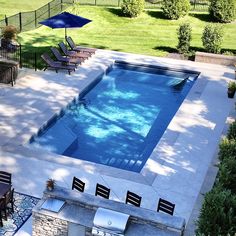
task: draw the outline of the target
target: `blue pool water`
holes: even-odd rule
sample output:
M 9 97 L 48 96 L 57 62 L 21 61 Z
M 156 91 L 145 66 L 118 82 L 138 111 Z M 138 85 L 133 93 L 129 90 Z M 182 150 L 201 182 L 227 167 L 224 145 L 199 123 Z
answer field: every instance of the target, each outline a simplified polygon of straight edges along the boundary
M 64 111 L 60 117 L 58 117 L 36 137 L 31 140 L 34 145 L 42 146 L 51 151 L 68 156 L 89 161 L 132 171 L 139 172 L 142 168 L 163 134 L 171 120 L 186 96 L 195 81 L 197 74 L 192 72 L 179 72 L 154 68 L 147 68 L 134 66 L 121 63 L 122 64 L 115 64 L 111 70 L 92 88 L 87 89 L 77 101 L 70 104 Z

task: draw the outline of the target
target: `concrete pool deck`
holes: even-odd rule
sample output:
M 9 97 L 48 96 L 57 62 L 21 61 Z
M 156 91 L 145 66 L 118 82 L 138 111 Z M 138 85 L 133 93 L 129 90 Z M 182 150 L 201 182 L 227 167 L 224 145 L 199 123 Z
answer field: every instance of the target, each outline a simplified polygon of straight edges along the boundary
M 227 99 L 227 81 L 234 79 L 234 68 L 217 65 L 185 61 L 108 51 L 99 50 L 96 54 L 86 62 L 74 73 L 70 76 L 64 72 L 55 73 L 54 71 L 37 71 L 25 70 L 21 72 L 20 78 L 14 87 L 0 85 L 0 169 L 13 173 L 13 185 L 17 191 L 36 196 L 41 197 L 45 186 L 45 181 L 50 177 L 56 179 L 59 185 L 70 188 L 73 176 L 76 176 L 86 182 L 85 192 L 94 194 L 96 183 L 103 184 L 111 188 L 111 199 L 124 202 L 127 189 L 142 196 L 141 207 L 156 210 L 159 197 L 164 198 L 176 204 L 175 215 L 183 217 L 188 222 L 200 193 L 208 170 L 212 168 L 218 146 L 227 118 L 234 107 L 235 99 Z M 144 167 L 140 173 L 135 173 L 65 157 L 39 150 L 35 150 L 25 145 L 33 134 L 56 113 L 69 103 L 78 93 L 98 76 L 103 73 L 114 60 L 123 60 L 133 63 L 149 64 L 171 68 L 191 70 L 201 72 L 198 79 L 184 101 Z M 29 235 L 30 225 L 30 220 L 16 235 Z

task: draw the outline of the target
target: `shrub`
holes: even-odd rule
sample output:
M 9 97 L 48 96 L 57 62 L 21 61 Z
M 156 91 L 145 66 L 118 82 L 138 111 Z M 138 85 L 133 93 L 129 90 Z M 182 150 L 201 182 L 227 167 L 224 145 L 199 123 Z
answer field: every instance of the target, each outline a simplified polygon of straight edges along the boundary
M 204 29 L 202 37 L 202 41 L 203 45 L 207 52 L 214 53 L 220 53 L 221 49 L 221 45 L 223 40 L 223 31 L 221 26 L 219 25 L 207 24 Z
M 4 39 L 9 40 L 15 40 L 16 38 L 17 33 L 17 29 L 16 27 L 12 25 L 7 25 L 9 26 L 5 26 L 2 30 L 2 35 Z
M 236 17 L 236 1 L 234 0 L 211 0 L 210 2 L 209 11 L 210 15 L 217 21 L 226 23 L 229 22 L 233 21 Z
M 236 121 L 234 121 L 234 122 L 230 124 L 227 136 L 229 140 L 230 139 L 235 139 L 236 141 Z
M 188 14 L 190 7 L 190 1 L 188 0 L 163 0 L 162 3 L 162 10 L 164 15 L 169 19 L 179 19 L 179 18 L 184 16 Z
M 219 159 L 222 161 L 227 158 L 229 158 L 234 157 L 236 160 L 236 140 L 230 140 L 225 138 L 223 139 L 222 139 L 220 144 L 219 147 L 220 147 L 219 154 Z
M 190 44 L 191 38 L 191 31 L 192 31 L 191 27 L 189 23 L 184 23 L 180 25 L 177 34 L 178 32 L 178 44 L 177 48 L 180 53 L 188 53 L 189 51 Z
M 231 190 L 232 193 L 235 194 L 236 194 L 236 159 L 234 158 L 226 158 L 228 159 L 224 159 L 224 160 L 221 164 L 219 169 L 218 178 L 219 183 L 223 188 Z
M 124 15 L 130 17 L 136 17 L 141 14 L 141 13 L 144 9 L 144 0 L 123 0 L 123 2 L 121 6 L 121 9 Z
M 236 231 L 236 195 L 231 194 L 230 190 L 223 190 L 219 187 L 215 187 L 209 192 L 205 196 L 204 202 L 201 210 L 199 219 L 197 223 L 197 229 L 196 231 L 197 235 L 207 235 L 211 236 L 220 235 L 233 235 Z

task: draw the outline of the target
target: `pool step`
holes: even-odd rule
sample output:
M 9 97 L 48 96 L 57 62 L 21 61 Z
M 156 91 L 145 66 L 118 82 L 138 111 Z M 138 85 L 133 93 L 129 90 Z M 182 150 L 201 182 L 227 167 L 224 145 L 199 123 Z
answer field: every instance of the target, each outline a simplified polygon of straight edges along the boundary
M 76 148 L 77 144 L 77 137 L 66 125 L 62 120 L 58 120 L 51 128 L 47 130 L 47 132 L 43 134 L 40 138 L 35 138 L 35 142 L 31 144 L 38 148 L 42 148 L 55 153 L 59 154 L 63 154 L 68 150 L 66 149 Z

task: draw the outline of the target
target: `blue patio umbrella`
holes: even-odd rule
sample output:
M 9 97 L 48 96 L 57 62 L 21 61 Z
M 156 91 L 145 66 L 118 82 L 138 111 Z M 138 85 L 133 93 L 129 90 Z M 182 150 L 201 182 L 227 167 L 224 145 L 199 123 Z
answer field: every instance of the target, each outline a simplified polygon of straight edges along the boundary
M 58 14 L 42 21 L 38 23 L 47 26 L 53 29 L 56 28 L 65 28 L 65 38 L 67 34 L 66 32 L 67 28 L 78 28 L 82 27 L 86 24 L 90 22 L 91 22 L 91 20 L 67 12 L 63 12 L 63 13 Z

